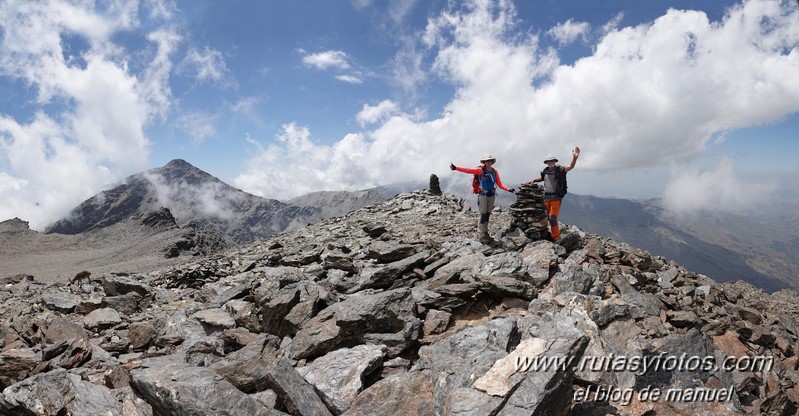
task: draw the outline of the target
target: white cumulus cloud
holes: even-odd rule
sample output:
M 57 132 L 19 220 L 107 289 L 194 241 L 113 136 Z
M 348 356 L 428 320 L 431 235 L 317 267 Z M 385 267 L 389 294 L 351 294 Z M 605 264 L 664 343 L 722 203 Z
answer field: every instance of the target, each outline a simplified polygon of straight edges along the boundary
M 345 52 L 337 50 L 332 50 L 311 54 L 307 54 L 302 57 L 302 62 L 307 65 L 315 68 L 323 70 L 331 68 L 342 69 L 346 69 L 350 67 L 347 54 Z
M 0 199 L 6 202 L 0 206 L 0 218 L 7 218 L 24 211 L 33 229 L 41 230 L 76 205 L 119 177 L 146 168 L 149 144 L 143 128 L 155 117 L 162 116 L 169 106 L 170 93 L 166 75 L 171 67 L 168 58 L 180 38 L 172 30 L 156 29 L 147 40 L 151 42 L 150 60 L 138 74 L 127 67 L 126 52 L 114 44 L 113 37 L 141 25 L 137 2 L 122 2 L 96 9 L 92 2 L 6 0 L 0 10 L 0 75 L 19 82 L 35 92 L 35 100 L 27 104 L 35 109 L 32 118 L 18 120 L 6 114 L 0 114 L 0 172 L 3 184 L 0 188 Z M 161 20 L 163 11 L 155 14 Z
M 590 24 L 586 22 L 574 22 L 573 19 L 569 19 L 565 22 L 561 23 L 550 29 L 547 33 L 558 41 L 559 45 L 565 45 L 574 42 L 579 37 L 585 37 L 590 28 Z
M 339 75 L 335 78 L 341 81 L 352 84 L 360 84 L 364 81 L 359 77 L 351 74 L 342 74 L 344 75 Z
M 364 104 L 363 109 L 358 113 L 356 117 L 361 126 L 377 122 L 395 113 L 398 108 L 396 104 L 389 100 L 384 100 L 374 106 L 371 106 L 367 104 Z
M 504 182 L 510 186 L 533 178 L 542 167 L 542 156 L 553 152 L 566 164 L 573 147 L 578 145 L 584 150 L 569 185 L 578 193 L 589 193 L 595 188 L 614 186 L 621 191 L 631 183 L 645 183 L 646 174 L 663 171 L 677 162 L 688 166 L 714 144 L 712 139 L 732 130 L 774 122 L 799 110 L 799 11 L 787 2 L 747 2 L 729 10 L 721 21 L 710 21 L 702 11 L 672 10 L 651 22 L 634 26 L 622 26 L 619 18 L 602 28 L 608 32 L 594 42 L 594 53 L 570 65 L 561 64 L 556 51 L 542 47 L 537 35 L 519 36 L 518 20 L 511 1 L 490 2 L 474 0 L 456 4 L 428 21 L 426 29 L 417 35 L 417 47 L 433 55 L 432 65 L 420 64 L 419 69 L 456 89 L 441 115 L 420 121 L 416 115 L 425 113 L 418 108 L 386 118 L 375 118 L 381 111 L 367 106 L 355 117 L 365 125 L 372 119 L 381 122 L 371 130 L 349 134 L 333 145 L 313 144 L 313 152 L 326 155 L 319 159 L 294 152 L 285 140 L 277 140 L 257 154 L 235 182 L 240 188 L 290 198 L 306 190 L 353 189 L 406 180 L 426 180 L 431 173 L 457 176 L 446 168 L 451 160 L 458 165 L 475 166 L 483 153 L 494 153 Z M 270 179 L 268 187 L 252 178 Z

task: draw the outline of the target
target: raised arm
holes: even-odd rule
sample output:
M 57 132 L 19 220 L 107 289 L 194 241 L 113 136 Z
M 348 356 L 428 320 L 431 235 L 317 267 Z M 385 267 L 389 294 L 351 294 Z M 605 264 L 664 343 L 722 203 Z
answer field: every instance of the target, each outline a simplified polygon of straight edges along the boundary
M 573 156 L 572 160 L 570 164 L 564 168 L 564 172 L 566 173 L 573 169 L 575 166 L 580 153 L 580 149 L 579 147 L 575 147 L 573 151 Z
M 468 168 L 455 166 L 455 165 L 451 163 L 450 168 L 452 170 L 456 170 L 460 172 L 471 174 L 482 174 L 483 172 L 481 168 L 480 167 L 476 168 Z

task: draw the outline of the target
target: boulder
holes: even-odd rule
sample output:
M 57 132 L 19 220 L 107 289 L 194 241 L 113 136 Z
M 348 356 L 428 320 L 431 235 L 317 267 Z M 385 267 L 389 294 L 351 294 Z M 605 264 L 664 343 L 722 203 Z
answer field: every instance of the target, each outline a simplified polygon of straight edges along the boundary
M 361 345 L 351 348 L 344 348 L 336 350 L 316 359 L 304 367 L 296 369 L 302 376 L 321 393 L 323 400 L 334 414 L 340 414 L 348 410 L 365 385 L 365 378 L 376 370 L 382 365 L 385 347 L 377 345 Z
M 270 408 L 241 391 L 210 369 L 188 365 L 180 355 L 177 355 L 141 360 L 141 367 L 131 371 L 131 387 L 151 405 L 155 414 L 174 415 L 214 414 L 231 416 L 244 414 L 258 416 L 274 416 L 283 414 Z
M 378 415 L 432 415 L 436 413 L 433 404 L 433 379 L 429 370 L 423 370 L 400 373 L 381 380 L 360 393 L 348 411 L 342 414 L 346 416 L 354 416 L 371 414 Z
M 93 415 L 152 414 L 152 410 L 146 403 L 138 402 L 127 402 L 127 409 L 133 412 L 128 413 L 123 410 L 123 405 L 109 389 L 83 380 L 79 375 L 69 373 L 65 370 L 55 370 L 44 374 L 40 374 L 8 387 L 3 391 L 0 403 L 0 414 L 3 408 L 9 414 L 39 414 L 54 415 L 58 414 Z
M 292 342 L 290 356 L 295 359 L 310 358 L 323 355 L 338 348 L 357 345 L 363 342 L 369 334 L 382 334 L 397 335 L 398 344 L 391 355 L 395 356 L 416 340 L 418 339 L 421 322 L 416 316 L 416 306 L 409 289 L 397 289 L 374 294 L 356 294 L 323 310 L 306 324 L 296 335 Z
M 332 414 L 316 393 L 314 387 L 307 383 L 299 373 L 288 363 L 286 358 L 277 361 L 266 373 L 265 378 L 267 384 L 277 395 L 280 400 L 292 415 L 313 416 L 332 416 Z
M 63 313 L 71 313 L 76 309 L 79 297 L 63 293 L 46 292 L 41 295 L 43 304 L 49 309 Z
M 4 388 L 28 377 L 40 362 L 41 358 L 32 349 L 26 348 L 15 348 L 0 352 L 0 387 Z
M 261 334 L 242 348 L 228 354 L 221 359 L 210 365 L 211 369 L 224 378 L 240 390 L 247 393 L 262 391 L 268 388 L 264 378 L 268 370 L 281 356 L 279 339 L 273 335 Z
M 519 343 L 519 335 L 516 320 L 512 318 L 498 318 L 473 327 L 467 327 L 448 337 L 428 346 L 422 346 L 419 350 L 419 360 L 415 367 L 420 370 L 429 370 L 429 375 L 432 379 L 433 388 L 433 408 L 440 413 L 444 408 L 449 396 L 454 389 L 462 387 L 470 387 L 475 380 L 485 374 L 494 364 L 498 360 L 506 356 Z

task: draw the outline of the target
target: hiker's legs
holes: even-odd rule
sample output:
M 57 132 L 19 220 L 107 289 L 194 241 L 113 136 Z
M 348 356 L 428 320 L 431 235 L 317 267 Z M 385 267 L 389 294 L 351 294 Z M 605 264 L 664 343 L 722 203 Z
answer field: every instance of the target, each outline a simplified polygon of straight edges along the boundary
M 545 200 L 546 205 L 546 209 L 549 222 L 553 239 L 557 241 L 560 240 L 560 236 L 558 219 L 561 202 L 561 200 Z
M 488 235 L 488 227 L 490 215 L 493 209 L 495 200 L 495 196 L 487 196 L 479 195 L 478 198 L 478 204 L 479 218 L 478 229 L 481 235 Z

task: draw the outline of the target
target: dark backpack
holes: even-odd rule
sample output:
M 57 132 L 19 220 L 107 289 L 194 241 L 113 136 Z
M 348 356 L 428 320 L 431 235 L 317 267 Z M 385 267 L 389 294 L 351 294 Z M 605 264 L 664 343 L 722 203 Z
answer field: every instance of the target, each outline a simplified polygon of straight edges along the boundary
M 486 175 L 486 170 L 484 166 L 481 166 L 483 173 L 481 174 L 474 174 L 473 177 L 472 187 L 473 193 L 478 194 L 483 191 L 482 181 L 486 180 L 485 185 L 491 185 L 493 191 L 494 185 L 494 175 Z
M 563 198 L 567 193 L 567 177 L 566 173 L 561 165 L 555 165 L 555 176 L 556 184 L 555 195 L 559 198 Z M 546 173 L 546 168 L 541 171 L 541 179 L 544 180 Z

